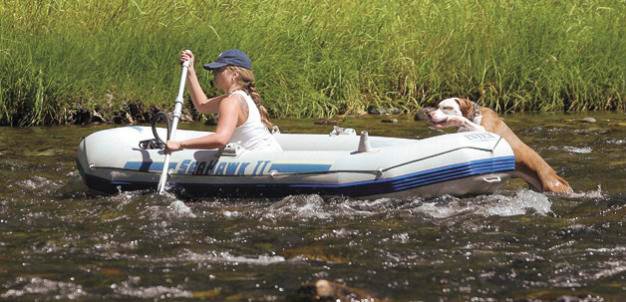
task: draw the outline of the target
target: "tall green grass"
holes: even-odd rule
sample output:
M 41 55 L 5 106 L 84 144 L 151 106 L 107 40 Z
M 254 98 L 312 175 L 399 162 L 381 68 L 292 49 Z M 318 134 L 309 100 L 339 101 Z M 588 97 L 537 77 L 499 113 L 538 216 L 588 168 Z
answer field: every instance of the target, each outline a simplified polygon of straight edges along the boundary
M 46 123 L 63 123 L 75 108 L 98 108 L 103 112 L 117 110 L 130 101 L 169 109 L 176 91 L 180 68 L 177 62 L 178 51 L 186 47 L 195 51 L 201 82 L 208 83 L 209 73 L 202 71 L 199 64 L 213 60 L 223 49 L 240 48 L 251 56 L 261 92 L 272 115 L 278 117 L 317 117 L 359 112 L 370 106 L 396 107 L 410 111 L 448 96 L 468 96 L 499 111 L 626 110 L 626 0 L 567 1 L 479 0 L 328 1 L 320 0 L 175 0 L 152 1 L 132 0 L 84 1 L 40 0 L 36 1 L 0 0 L 0 123 L 25 126 Z

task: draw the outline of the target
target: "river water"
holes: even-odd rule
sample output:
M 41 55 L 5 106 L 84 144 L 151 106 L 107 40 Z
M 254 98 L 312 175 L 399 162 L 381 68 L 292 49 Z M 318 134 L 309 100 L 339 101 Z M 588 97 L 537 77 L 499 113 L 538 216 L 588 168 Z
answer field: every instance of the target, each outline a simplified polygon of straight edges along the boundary
M 0 300 L 153 300 L 158 299 L 236 301 L 307 300 L 312 285 L 324 278 L 353 296 L 336 296 L 342 299 L 372 297 L 397 301 L 602 301 L 626 301 L 626 117 L 622 114 L 593 114 L 597 123 L 580 122 L 583 115 L 545 114 L 538 115 L 520 114 L 505 117 L 508 124 L 569 181 L 577 193 L 566 197 L 531 192 L 523 182 L 514 179 L 498 194 L 465 198 L 450 197 L 364 200 L 337 197 L 325 198 L 315 195 L 291 196 L 280 199 L 240 199 L 208 198 L 190 201 L 171 194 L 160 196 L 151 191 L 125 192 L 110 196 L 91 193 L 82 183 L 74 162 L 75 150 L 82 136 L 113 125 L 14 129 L 0 127 Z M 441 134 L 421 123 L 400 116 L 398 123 L 383 123 L 376 117 L 346 119 L 339 124 L 380 135 L 414 138 Z M 284 133 L 305 132 L 328 133 L 333 126 L 313 124 L 312 120 L 277 120 Z M 202 124 L 181 124 L 185 129 L 208 129 Z

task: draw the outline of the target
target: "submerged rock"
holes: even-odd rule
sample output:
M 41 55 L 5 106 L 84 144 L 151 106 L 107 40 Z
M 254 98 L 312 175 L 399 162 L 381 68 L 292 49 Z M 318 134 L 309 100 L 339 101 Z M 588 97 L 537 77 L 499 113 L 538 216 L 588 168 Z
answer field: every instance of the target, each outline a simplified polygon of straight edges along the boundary
M 46 149 L 32 150 L 26 150 L 24 151 L 24 155 L 28 156 L 37 157 L 45 157 L 54 156 L 58 154 L 57 150 L 53 148 L 44 148 Z
M 346 264 L 350 262 L 349 259 L 336 254 L 326 248 L 326 247 L 318 245 L 309 245 L 305 246 L 286 249 L 284 252 L 284 256 L 290 259 L 302 259 L 306 261 L 316 262 L 323 263 L 342 264 Z
M 311 284 L 306 284 L 300 287 L 297 292 L 297 299 L 293 300 L 306 301 L 386 301 L 388 300 L 379 298 L 365 290 L 362 289 L 352 288 L 345 285 L 323 279 L 321 279 Z
M 313 124 L 318 125 L 336 125 L 340 122 L 339 121 L 330 119 L 319 119 L 313 122 L 315 123 Z
M 598 121 L 593 117 L 585 117 L 580 120 L 581 122 L 590 123 L 595 123 Z

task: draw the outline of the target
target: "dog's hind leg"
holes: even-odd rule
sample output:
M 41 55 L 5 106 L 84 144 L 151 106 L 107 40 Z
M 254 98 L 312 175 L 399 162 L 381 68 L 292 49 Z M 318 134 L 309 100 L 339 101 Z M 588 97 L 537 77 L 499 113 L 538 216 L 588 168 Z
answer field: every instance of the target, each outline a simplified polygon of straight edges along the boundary
M 514 148 L 514 151 L 516 159 L 516 170 L 520 171 L 524 176 L 521 177 L 530 183 L 529 184 L 540 191 L 554 192 L 559 193 L 569 193 L 573 191 L 569 184 L 563 178 L 559 177 L 554 169 L 534 150 L 517 138 L 516 143 L 517 148 Z M 539 185 L 535 185 L 538 180 Z
M 543 192 L 544 191 L 543 187 L 542 182 L 539 178 L 536 172 L 530 169 L 522 163 L 516 163 L 516 170 L 513 176 L 521 178 L 529 184 L 532 190 L 539 192 Z
M 529 170 L 534 171 L 540 181 L 543 191 L 559 193 L 569 193 L 573 192 L 571 185 L 561 177 L 557 175 L 556 171 L 537 153 L 532 149 L 526 145 L 526 156 L 523 163 Z

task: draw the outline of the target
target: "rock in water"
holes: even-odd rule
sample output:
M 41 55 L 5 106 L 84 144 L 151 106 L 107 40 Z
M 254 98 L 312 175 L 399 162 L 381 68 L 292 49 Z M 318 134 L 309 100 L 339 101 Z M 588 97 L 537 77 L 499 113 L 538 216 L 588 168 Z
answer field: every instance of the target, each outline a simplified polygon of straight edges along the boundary
M 315 123 L 313 124 L 318 125 L 336 125 L 340 122 L 336 120 L 326 119 L 319 119 L 313 122 Z
M 582 119 L 581 118 L 581 122 L 590 123 L 595 123 L 597 122 L 595 118 L 593 117 L 586 117 Z
M 373 115 L 381 115 L 385 113 L 385 110 L 381 108 L 379 108 L 375 106 L 372 105 L 367 108 L 367 110 L 368 114 Z
M 382 122 L 385 123 L 397 124 L 398 123 L 398 119 L 393 118 L 391 119 L 383 119 Z
M 381 299 L 362 289 L 352 288 L 342 284 L 322 279 L 320 279 L 313 283 L 302 286 L 297 293 L 300 301 L 388 301 L 385 299 Z

